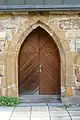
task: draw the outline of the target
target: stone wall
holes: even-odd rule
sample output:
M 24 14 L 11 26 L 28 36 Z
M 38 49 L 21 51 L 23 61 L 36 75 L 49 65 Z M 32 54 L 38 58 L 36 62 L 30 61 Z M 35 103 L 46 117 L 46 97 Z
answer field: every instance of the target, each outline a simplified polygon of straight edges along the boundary
M 66 12 L 18 12 L 4 13 L 0 13 L 0 95 L 7 95 L 14 96 L 18 96 L 18 56 L 20 48 L 25 39 L 30 32 L 34 29 L 39 26 L 46 30 L 52 37 L 55 41 L 59 49 L 61 58 L 61 95 L 64 96 L 79 96 L 80 94 L 80 53 L 79 55 L 80 49 L 80 22 L 79 11 L 75 12 L 71 12 L 70 11 Z

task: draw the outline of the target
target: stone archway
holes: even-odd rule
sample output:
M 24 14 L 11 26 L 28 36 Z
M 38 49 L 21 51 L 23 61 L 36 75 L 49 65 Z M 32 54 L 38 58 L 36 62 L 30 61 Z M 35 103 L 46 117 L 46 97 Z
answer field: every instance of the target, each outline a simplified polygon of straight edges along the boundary
M 12 93 L 14 92 L 14 96 L 18 96 L 18 56 L 20 48 L 25 39 L 31 31 L 38 27 L 39 26 L 48 32 L 50 35 L 54 40 L 58 47 L 60 53 L 61 59 L 61 88 L 65 87 L 64 88 L 65 90 L 66 82 L 66 63 L 67 63 L 66 59 L 68 59 L 67 56 L 66 52 L 67 53 L 70 52 L 68 42 L 66 40 L 64 33 L 61 31 L 54 25 L 53 28 L 49 27 L 49 25 L 47 25 L 39 21 L 37 22 L 32 25 L 27 29 L 23 32 L 17 41 L 18 42 L 13 43 L 16 45 L 14 45 L 14 49 L 12 49 L 13 51 L 13 55 L 12 53 L 11 55 L 12 42 L 10 45 L 8 50 L 7 61 L 7 66 L 9 66 L 11 64 L 13 66 L 11 71 L 11 75 L 7 74 L 8 76 L 7 80 L 8 79 L 11 79 L 12 78 L 11 83 L 11 85 L 15 85 L 15 89 L 10 88 L 12 89 L 10 90 L 9 88 L 8 93 L 8 95 L 13 95 Z M 61 91 L 61 95 L 63 94 Z M 19 33 L 16 34 L 19 35 Z M 7 72 L 8 74 L 8 71 Z M 11 76 L 12 74 L 12 77 Z
M 32 31 L 27 37 L 23 43 L 20 49 L 18 60 L 18 69 L 19 67 L 18 76 L 18 82 L 19 94 L 22 95 L 36 95 L 34 94 L 41 95 L 55 95 L 60 96 L 61 92 L 60 77 L 60 56 L 58 48 L 56 44 L 52 38 L 43 28 L 39 27 L 38 27 Z

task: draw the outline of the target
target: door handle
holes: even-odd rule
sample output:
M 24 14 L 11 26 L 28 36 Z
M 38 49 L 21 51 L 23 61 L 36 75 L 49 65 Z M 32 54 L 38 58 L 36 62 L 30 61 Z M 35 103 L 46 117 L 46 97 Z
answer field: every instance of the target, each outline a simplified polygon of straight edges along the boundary
M 40 67 L 40 72 L 42 72 L 42 65 L 40 63 L 39 69 Z

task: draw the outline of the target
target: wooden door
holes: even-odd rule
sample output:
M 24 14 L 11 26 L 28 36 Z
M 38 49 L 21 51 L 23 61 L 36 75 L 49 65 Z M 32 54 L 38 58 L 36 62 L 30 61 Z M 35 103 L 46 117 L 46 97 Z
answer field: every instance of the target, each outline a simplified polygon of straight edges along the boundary
M 40 94 L 45 95 L 60 94 L 60 59 L 59 52 L 57 46 L 54 41 L 46 31 L 39 27 L 37 28 L 31 32 L 22 45 L 19 56 L 19 89 L 20 91 L 24 90 L 29 91 L 35 91 L 38 87 L 39 93 Z
M 20 93 L 29 92 L 29 91 L 33 91 L 37 88 L 39 87 L 39 83 L 40 79 L 39 74 L 39 56 L 38 52 L 39 44 L 38 33 L 37 35 L 36 31 L 33 31 L 26 39 L 22 45 L 21 48 L 19 56 L 19 89 Z
M 39 29 L 40 46 L 40 65 L 41 69 L 40 76 L 40 94 L 50 95 L 51 94 L 59 95 L 60 93 L 60 57 L 58 48 L 54 41 L 46 31 L 42 29 Z

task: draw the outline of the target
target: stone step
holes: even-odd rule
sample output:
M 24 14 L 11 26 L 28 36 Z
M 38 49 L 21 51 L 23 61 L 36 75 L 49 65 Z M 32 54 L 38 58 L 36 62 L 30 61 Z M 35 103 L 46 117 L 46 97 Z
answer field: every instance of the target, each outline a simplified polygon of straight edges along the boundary
M 58 95 L 20 95 L 20 97 L 19 97 L 21 101 L 25 103 L 25 102 L 28 103 L 57 103 L 62 102 L 60 100 L 60 96 Z

